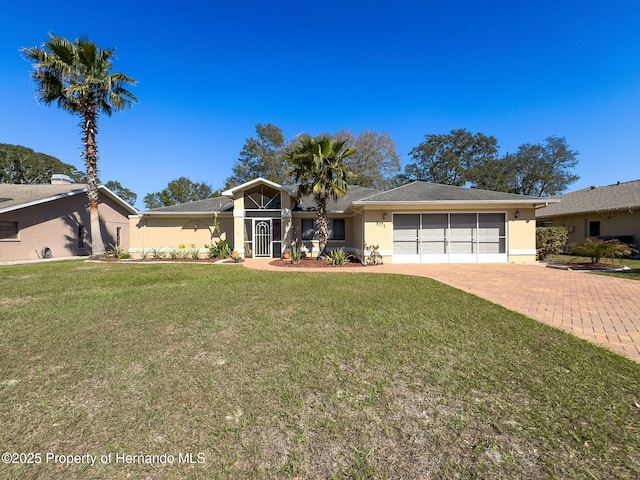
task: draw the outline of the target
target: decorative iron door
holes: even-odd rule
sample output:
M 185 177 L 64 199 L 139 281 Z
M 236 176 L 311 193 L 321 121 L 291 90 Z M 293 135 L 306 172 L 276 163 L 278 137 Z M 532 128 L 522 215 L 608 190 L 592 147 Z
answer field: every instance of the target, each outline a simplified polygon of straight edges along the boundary
M 256 219 L 254 227 L 254 257 L 271 257 L 271 220 L 263 220 L 257 221 Z

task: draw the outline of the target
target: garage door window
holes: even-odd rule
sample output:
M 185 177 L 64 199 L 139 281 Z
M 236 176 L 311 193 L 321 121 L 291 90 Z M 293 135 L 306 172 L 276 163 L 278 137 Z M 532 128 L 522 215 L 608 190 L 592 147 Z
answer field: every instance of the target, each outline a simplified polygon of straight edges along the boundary
M 406 215 L 399 215 L 394 217 L 394 253 L 402 255 L 414 255 L 418 253 L 418 245 L 420 226 L 420 215 L 416 214 L 408 214 Z

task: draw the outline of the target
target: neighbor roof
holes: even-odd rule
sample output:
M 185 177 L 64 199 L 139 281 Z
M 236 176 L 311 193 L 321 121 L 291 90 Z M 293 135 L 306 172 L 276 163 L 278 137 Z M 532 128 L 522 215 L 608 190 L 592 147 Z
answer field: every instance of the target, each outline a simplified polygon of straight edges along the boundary
M 536 212 L 536 217 L 541 218 L 564 215 L 621 211 L 640 207 L 640 179 L 606 186 L 594 186 L 573 192 L 559 195 L 550 198 L 559 199 L 560 203 L 553 204 L 541 209 Z
M 36 185 L 28 184 L 0 184 L 0 213 L 4 213 L 52 201 L 62 198 L 79 194 L 85 194 L 87 189 L 85 184 L 41 184 Z M 100 191 L 106 193 L 112 198 L 133 214 L 137 212 L 134 208 L 123 200 L 109 189 L 101 185 L 99 187 Z
M 437 184 L 420 181 L 416 181 L 387 191 L 374 194 L 353 203 L 357 205 L 379 204 L 415 203 L 440 202 L 447 203 L 470 202 L 513 203 L 544 204 L 546 199 L 515 194 L 454 186 Z

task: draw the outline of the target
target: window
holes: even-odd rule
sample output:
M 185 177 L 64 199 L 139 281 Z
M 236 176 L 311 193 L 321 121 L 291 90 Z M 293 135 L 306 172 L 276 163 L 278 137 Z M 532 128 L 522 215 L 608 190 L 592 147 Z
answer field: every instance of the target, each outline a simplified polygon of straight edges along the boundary
M 600 236 L 600 221 L 590 221 L 589 224 L 589 236 L 591 237 L 595 237 Z
M 343 241 L 346 239 L 345 226 L 345 219 L 329 219 L 329 240 L 334 240 Z M 302 219 L 302 226 L 301 239 L 306 241 L 318 239 L 316 224 L 315 219 Z
M 18 223 L 14 222 L 0 221 L 0 239 L 18 239 Z

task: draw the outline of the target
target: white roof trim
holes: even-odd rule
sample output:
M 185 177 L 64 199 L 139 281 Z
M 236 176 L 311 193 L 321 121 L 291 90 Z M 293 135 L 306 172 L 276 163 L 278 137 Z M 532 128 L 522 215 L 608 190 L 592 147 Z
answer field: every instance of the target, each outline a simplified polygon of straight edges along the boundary
M 458 205 L 479 204 L 498 205 L 502 204 L 511 205 L 530 205 L 535 208 L 539 208 L 551 203 L 557 203 L 560 201 L 550 199 L 539 202 L 531 201 L 530 199 L 524 200 L 473 200 L 431 200 L 409 201 L 369 201 L 357 200 L 352 202 L 352 205 L 365 206 L 401 206 L 424 205 L 429 205 L 433 204 L 438 205 Z
M 276 189 L 282 190 L 288 193 L 289 195 L 294 196 L 297 194 L 297 190 L 276 183 L 261 177 L 257 178 L 226 190 L 221 193 L 221 195 L 229 197 L 233 197 L 234 193 L 239 190 L 244 190 L 256 184 L 265 184 L 272 187 Z

